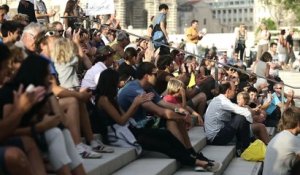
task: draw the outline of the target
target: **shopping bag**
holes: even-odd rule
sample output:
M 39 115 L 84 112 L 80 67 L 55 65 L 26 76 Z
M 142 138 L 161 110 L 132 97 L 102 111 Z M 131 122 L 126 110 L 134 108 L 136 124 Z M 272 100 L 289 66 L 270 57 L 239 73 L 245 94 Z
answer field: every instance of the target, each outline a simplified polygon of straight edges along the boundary
M 248 161 L 263 161 L 265 157 L 266 151 L 266 146 L 261 140 L 257 139 L 252 143 L 251 143 L 247 149 L 245 150 L 244 151 L 241 155 L 242 158 Z

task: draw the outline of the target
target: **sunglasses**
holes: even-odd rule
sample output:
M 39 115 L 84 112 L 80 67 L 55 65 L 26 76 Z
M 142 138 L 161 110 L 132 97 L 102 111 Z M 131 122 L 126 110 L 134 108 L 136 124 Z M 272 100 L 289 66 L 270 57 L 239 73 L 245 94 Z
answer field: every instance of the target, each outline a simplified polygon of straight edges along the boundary
M 55 35 L 55 31 L 50 31 L 46 32 L 44 36 L 46 37 L 49 36 L 54 36 Z
M 63 33 L 65 31 L 63 30 L 57 30 L 58 33 Z

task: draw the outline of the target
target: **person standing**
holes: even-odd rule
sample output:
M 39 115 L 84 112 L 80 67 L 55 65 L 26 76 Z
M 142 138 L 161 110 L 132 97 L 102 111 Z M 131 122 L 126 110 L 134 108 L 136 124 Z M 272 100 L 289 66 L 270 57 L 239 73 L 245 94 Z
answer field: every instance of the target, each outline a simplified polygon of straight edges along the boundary
M 191 26 L 187 29 L 185 33 L 186 39 L 185 51 L 189 52 L 193 54 L 197 55 L 199 54 L 197 46 L 198 41 L 202 39 L 203 37 L 203 36 L 202 32 L 199 32 L 198 29 L 199 23 L 198 25 L 198 20 L 192 20 L 191 22 Z
M 285 65 L 287 54 L 287 42 L 285 38 L 284 39 L 285 31 L 283 28 L 280 32 L 280 35 L 278 37 L 277 49 L 278 51 L 278 60 L 282 66 L 286 66 Z
M 37 19 L 37 21 L 41 24 L 47 25 L 50 22 L 49 17 L 53 17 L 56 13 L 55 11 L 51 11 L 49 14 L 47 11 L 47 9 L 45 4 L 43 0 L 36 0 L 35 4 L 34 5 L 35 15 Z
M 259 39 L 258 43 L 257 58 L 256 60 L 260 60 L 260 58 L 264 52 L 267 52 L 269 48 L 269 42 L 270 34 L 268 30 L 266 25 L 263 22 L 260 26 L 260 30 L 258 34 L 258 41 Z
M 235 53 L 239 54 L 241 62 L 242 60 L 243 62 L 244 53 L 246 46 L 247 35 L 247 31 L 245 25 L 243 24 L 241 24 L 237 33 L 236 34 L 236 38 Z
M 34 8 L 34 0 L 20 0 L 17 11 L 18 11 L 18 13 L 24 14 L 28 15 L 29 19 L 29 23 L 32 22 L 37 22 L 37 21 Z
M 287 48 L 287 59 L 285 61 L 287 62 L 285 62 L 288 66 L 289 64 L 290 61 L 292 63 L 289 65 L 292 65 L 295 60 L 295 55 L 293 49 L 293 38 L 294 30 L 292 27 L 289 31 L 289 33 L 286 38 Z
M 168 50 L 169 52 L 169 48 L 166 47 L 161 45 L 161 43 L 163 44 L 167 44 L 169 39 L 168 34 L 166 30 L 167 26 L 167 14 L 169 9 L 167 5 L 165 4 L 161 4 L 159 7 L 159 14 L 154 18 L 153 23 L 152 39 L 155 41 L 154 45 L 155 49 L 159 48 L 160 47 L 161 52 L 164 50 Z

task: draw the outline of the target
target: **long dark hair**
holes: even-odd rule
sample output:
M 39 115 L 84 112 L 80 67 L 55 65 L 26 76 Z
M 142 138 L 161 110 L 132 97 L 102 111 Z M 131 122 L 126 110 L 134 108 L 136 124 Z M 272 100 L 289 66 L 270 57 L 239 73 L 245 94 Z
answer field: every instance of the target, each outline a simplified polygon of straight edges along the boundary
M 100 75 L 98 83 L 95 91 L 96 97 L 96 102 L 97 102 L 100 96 L 106 96 L 110 101 L 116 108 L 119 112 L 119 107 L 116 100 L 118 90 L 117 90 L 119 82 L 119 76 L 118 72 L 112 69 L 105 69 Z
M 68 0 L 70 1 L 67 1 L 64 13 L 68 13 L 68 16 L 73 16 L 74 15 L 73 10 L 75 9 L 77 1 L 72 0 Z

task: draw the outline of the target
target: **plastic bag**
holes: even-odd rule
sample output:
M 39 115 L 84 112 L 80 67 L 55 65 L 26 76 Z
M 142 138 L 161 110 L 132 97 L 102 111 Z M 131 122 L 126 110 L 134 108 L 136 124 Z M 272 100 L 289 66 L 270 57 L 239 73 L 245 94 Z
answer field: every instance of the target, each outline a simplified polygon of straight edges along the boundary
M 266 146 L 261 140 L 257 139 L 252 143 L 251 143 L 247 149 L 245 150 L 244 151 L 241 155 L 242 158 L 248 161 L 263 161 L 265 157 L 266 151 Z

